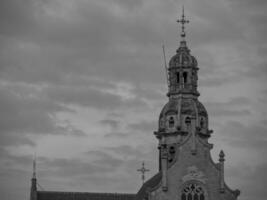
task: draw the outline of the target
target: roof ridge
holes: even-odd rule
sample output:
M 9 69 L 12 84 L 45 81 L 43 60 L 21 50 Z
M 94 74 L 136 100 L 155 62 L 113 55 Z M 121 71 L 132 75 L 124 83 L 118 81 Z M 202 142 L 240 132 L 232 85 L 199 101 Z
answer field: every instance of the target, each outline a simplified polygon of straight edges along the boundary
M 39 193 L 61 193 L 70 194 L 74 193 L 81 194 L 87 194 L 102 195 L 137 195 L 134 193 L 119 193 L 115 192 L 113 193 L 109 193 L 93 192 L 82 192 L 66 191 L 36 191 Z

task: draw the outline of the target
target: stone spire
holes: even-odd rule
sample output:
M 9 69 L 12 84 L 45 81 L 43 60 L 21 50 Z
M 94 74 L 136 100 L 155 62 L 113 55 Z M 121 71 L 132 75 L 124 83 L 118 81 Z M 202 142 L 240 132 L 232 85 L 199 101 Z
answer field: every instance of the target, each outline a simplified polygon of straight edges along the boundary
M 37 185 L 36 170 L 36 156 L 34 156 L 33 163 L 33 171 L 31 181 L 31 187 L 30 200 L 37 200 Z
M 36 179 L 36 156 L 34 156 L 33 165 L 33 173 L 32 178 L 35 179 Z

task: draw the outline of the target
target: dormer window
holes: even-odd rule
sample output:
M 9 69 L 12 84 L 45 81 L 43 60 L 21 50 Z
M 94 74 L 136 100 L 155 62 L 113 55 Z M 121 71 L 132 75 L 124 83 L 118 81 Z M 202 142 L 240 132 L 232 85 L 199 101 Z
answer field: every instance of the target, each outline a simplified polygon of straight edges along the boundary
M 174 119 L 175 118 L 171 117 L 169 119 L 169 127 L 172 128 L 174 127 Z

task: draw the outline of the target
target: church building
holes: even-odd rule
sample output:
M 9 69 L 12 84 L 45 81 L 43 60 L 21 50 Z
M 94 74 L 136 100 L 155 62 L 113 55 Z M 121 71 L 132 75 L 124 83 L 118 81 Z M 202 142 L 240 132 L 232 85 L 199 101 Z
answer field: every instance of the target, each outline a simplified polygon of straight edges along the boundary
M 181 19 L 177 20 L 182 26 L 180 46 L 178 48 L 175 55 L 170 59 L 168 69 L 168 94 L 167 92 L 168 101 L 162 110 L 159 116 L 158 129 L 154 134 L 158 140 L 159 162 L 158 173 L 144 183 L 138 192 L 134 194 L 73 192 L 38 191 L 35 172 L 33 173 L 30 200 L 236 200 L 240 193 L 240 190 L 231 190 L 226 184 L 224 180 L 224 166 L 225 156 L 223 151 L 220 152 L 217 164 L 212 160 L 210 151 L 214 146 L 208 142 L 212 132 L 209 128 L 208 114 L 204 106 L 198 99 L 199 95 L 198 88 L 198 66 L 196 58 L 191 55 L 185 39 L 185 24 L 189 22 L 185 17 L 183 12 Z

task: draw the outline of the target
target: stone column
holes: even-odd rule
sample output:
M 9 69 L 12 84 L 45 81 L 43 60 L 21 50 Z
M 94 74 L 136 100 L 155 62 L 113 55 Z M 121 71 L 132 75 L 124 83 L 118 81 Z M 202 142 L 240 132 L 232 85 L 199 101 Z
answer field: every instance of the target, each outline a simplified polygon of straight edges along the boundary
M 161 145 L 159 143 L 158 147 L 159 153 L 159 161 L 158 159 L 159 165 L 159 169 L 157 170 L 161 171 L 162 167 L 161 166 Z

